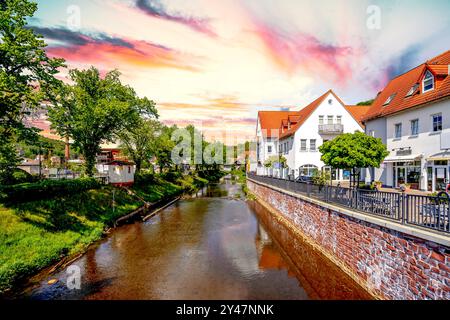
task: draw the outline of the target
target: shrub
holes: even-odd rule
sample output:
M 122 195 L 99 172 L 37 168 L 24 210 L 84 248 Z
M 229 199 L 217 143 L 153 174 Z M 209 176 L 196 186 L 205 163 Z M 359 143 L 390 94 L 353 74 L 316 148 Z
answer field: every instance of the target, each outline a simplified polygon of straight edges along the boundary
M 8 186 L 3 187 L 0 192 L 3 194 L 4 201 L 11 202 L 27 202 L 31 201 L 51 198 L 55 196 L 74 194 L 87 190 L 100 188 L 101 186 L 99 182 L 93 178 L 81 178 L 83 179 L 67 180 L 45 180 L 34 183 L 26 183 Z
M 181 172 L 175 171 L 169 171 L 167 172 L 162 174 L 161 177 L 165 180 L 173 183 L 175 182 L 183 176 Z
M 144 185 L 153 184 L 156 182 L 156 178 L 154 174 L 153 173 L 145 172 L 140 172 L 135 175 L 135 184 L 140 186 Z

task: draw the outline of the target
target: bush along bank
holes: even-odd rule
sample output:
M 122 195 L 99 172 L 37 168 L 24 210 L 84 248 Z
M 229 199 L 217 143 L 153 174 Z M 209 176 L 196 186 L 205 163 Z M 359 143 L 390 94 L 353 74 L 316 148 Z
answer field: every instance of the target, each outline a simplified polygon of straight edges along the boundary
M 144 202 L 137 197 L 129 194 L 126 190 L 109 186 L 102 186 L 84 179 L 77 180 L 47 181 L 38 184 L 48 191 L 34 193 L 37 184 L 26 184 L 13 186 L 0 190 L 3 199 L 0 203 L 0 294 L 3 294 L 19 282 L 47 267 L 63 258 L 84 252 L 88 246 L 102 237 L 105 230 L 113 226 L 115 221 L 144 205 Z M 155 202 L 177 196 L 183 193 L 191 192 L 207 184 L 208 180 L 192 175 L 185 176 L 175 175 L 173 182 L 165 180 L 163 175 L 154 175 L 144 174 L 136 177 L 136 183 L 131 190 L 147 202 Z

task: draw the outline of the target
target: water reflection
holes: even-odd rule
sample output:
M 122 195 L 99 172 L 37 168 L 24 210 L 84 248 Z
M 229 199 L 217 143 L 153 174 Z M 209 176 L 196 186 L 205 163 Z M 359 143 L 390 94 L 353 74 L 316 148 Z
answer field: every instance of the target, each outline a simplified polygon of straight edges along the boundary
M 75 263 L 82 270 L 82 290 L 69 291 L 65 286 L 66 276 L 64 270 L 53 277 L 59 280 L 53 287 L 47 284 L 48 278 L 26 292 L 26 296 L 35 299 L 298 299 L 321 298 L 358 298 L 357 289 L 346 277 L 332 272 L 326 262 L 319 261 L 320 256 L 310 254 L 300 243 L 290 240 L 283 230 L 270 221 L 268 213 L 258 204 L 236 199 L 240 192 L 241 186 L 228 182 L 204 190 L 193 198 L 183 200 L 171 206 L 145 223 L 138 223 L 119 228 L 107 239 L 89 251 Z M 287 257 L 287 253 L 300 260 L 293 263 Z M 324 294 L 322 290 L 330 290 L 330 295 Z M 289 251 L 281 250 L 285 245 Z

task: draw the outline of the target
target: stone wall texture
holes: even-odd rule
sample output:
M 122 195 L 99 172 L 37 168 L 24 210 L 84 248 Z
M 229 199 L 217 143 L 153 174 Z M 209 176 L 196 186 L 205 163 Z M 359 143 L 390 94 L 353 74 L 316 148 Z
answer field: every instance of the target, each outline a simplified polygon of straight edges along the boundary
M 249 180 L 247 184 L 250 191 L 296 227 L 303 236 L 316 245 L 327 255 L 331 257 L 345 268 L 347 272 L 351 272 L 372 294 L 385 299 L 450 299 L 450 248 L 441 245 L 414 237 L 342 214 L 299 198 Z

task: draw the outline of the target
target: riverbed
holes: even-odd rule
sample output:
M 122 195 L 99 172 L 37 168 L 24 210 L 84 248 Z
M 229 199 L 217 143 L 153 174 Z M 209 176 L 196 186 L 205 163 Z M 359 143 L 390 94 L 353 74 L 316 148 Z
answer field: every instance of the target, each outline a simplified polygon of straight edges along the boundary
M 22 297 L 41 300 L 58 299 L 114 300 L 147 299 L 232 299 L 369 299 L 369 295 L 341 270 L 306 244 L 292 246 L 289 233 L 271 219 L 270 213 L 256 202 L 246 200 L 241 190 L 241 186 L 230 180 L 226 180 L 222 183 L 209 186 L 191 197 L 179 201 L 165 209 L 146 222 L 138 222 L 115 229 L 108 237 L 91 248 L 79 259 L 59 272 L 44 278 L 26 290 Z M 73 289 L 73 276 L 80 270 L 80 287 Z

